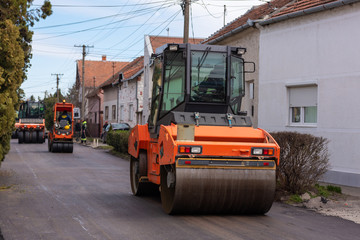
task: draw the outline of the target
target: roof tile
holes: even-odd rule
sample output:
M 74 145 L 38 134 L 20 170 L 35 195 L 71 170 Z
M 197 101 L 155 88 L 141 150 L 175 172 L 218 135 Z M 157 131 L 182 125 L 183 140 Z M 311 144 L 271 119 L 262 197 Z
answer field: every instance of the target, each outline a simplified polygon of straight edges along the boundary
M 272 18 L 287 14 L 288 14 L 300 11 L 328 3 L 338 1 L 336 0 L 296 0 L 287 5 L 278 12 L 272 16 Z
M 333 2 L 340 1 L 338 0 L 273 0 L 269 2 L 258 6 L 255 6 L 243 15 L 228 24 L 224 27 L 219 30 L 203 41 L 202 43 L 207 43 L 232 31 L 237 28 L 246 24 L 249 19 L 253 20 L 274 18 L 283 15 L 300 11 L 321 5 Z
M 127 62 L 109 61 L 94 61 L 88 60 L 86 61 L 85 62 L 85 87 L 97 87 L 104 83 L 105 81 L 111 77 L 122 68 L 127 64 L 129 63 Z M 77 69 L 80 82 L 82 78 L 82 62 L 81 60 L 77 60 Z M 94 81 L 94 76 L 95 78 L 95 84 Z

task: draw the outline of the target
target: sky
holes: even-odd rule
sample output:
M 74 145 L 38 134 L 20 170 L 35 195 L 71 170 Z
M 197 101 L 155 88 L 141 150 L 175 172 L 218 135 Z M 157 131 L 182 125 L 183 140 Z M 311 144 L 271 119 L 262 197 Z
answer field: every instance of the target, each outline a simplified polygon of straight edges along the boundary
M 76 60 L 82 60 L 82 48 L 77 46 L 85 45 L 90 46 L 85 60 L 92 60 L 101 61 L 102 55 L 106 55 L 108 61 L 131 61 L 137 57 L 143 55 L 144 43 L 144 35 L 183 37 L 183 23 L 184 19 L 180 4 L 182 0 L 108 0 L 104 1 L 86 0 L 50 0 L 53 6 L 53 14 L 49 17 L 36 23 L 31 29 L 34 33 L 33 37 L 31 67 L 28 72 L 26 81 L 20 86 L 25 92 L 26 98 L 34 97 L 43 99 L 46 93 L 56 93 L 56 74 L 59 74 L 59 87 L 64 96 L 75 82 L 76 74 Z M 216 0 L 191 0 L 189 38 L 206 38 L 224 26 L 224 6 L 226 4 L 225 25 L 243 14 L 253 6 L 263 4 L 266 0 L 232 0 L 228 1 Z M 33 0 L 33 8 L 41 7 L 43 0 Z

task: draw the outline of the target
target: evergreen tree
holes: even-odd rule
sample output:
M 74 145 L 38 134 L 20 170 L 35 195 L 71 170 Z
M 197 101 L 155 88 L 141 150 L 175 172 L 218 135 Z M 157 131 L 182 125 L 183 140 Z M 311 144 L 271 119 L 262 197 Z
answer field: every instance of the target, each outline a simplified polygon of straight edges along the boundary
M 0 3 L 0 88 L 0 164 L 10 149 L 10 139 L 12 131 L 14 127 L 15 119 L 15 109 L 17 110 L 20 100 L 23 96 L 23 92 L 19 87 L 25 79 L 27 70 L 30 66 L 31 52 L 31 44 L 33 32 L 29 30 L 29 27 L 34 25 L 35 22 L 40 20 L 40 18 L 44 19 L 48 16 L 52 14 L 51 3 L 46 0 L 41 8 L 31 8 L 32 0 L 1 0 Z

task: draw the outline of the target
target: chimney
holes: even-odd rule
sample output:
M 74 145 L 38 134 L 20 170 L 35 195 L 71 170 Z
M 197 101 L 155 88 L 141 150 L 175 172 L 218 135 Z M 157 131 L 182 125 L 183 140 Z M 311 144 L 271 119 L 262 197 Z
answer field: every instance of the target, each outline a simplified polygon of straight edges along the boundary
M 106 61 L 106 55 L 102 55 L 102 61 Z

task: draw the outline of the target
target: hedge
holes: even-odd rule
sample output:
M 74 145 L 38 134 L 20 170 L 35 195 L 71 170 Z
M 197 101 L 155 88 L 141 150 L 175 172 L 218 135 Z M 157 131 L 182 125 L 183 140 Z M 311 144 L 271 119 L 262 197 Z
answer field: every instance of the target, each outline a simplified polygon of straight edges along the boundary
M 326 138 L 314 136 L 310 134 L 305 134 L 294 132 L 275 132 L 271 134 L 280 146 L 280 163 L 277 172 L 277 188 L 280 190 L 284 190 L 296 194 L 301 194 L 310 189 L 316 184 L 327 171 L 329 167 L 329 157 L 327 145 L 328 141 Z
M 107 144 L 114 147 L 114 151 L 115 150 L 122 153 L 127 153 L 128 151 L 128 140 L 130 132 L 131 131 L 119 130 L 114 130 L 116 131 L 110 130 L 107 135 L 106 140 Z

